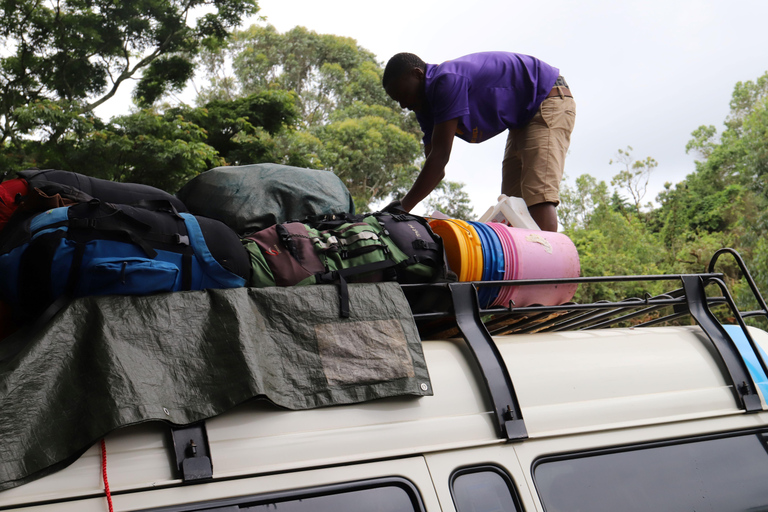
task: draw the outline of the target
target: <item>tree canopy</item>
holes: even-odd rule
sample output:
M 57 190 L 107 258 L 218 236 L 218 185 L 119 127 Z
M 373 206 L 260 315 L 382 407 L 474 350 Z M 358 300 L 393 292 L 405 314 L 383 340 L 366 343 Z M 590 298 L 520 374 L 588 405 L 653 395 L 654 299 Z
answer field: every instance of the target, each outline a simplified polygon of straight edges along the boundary
M 373 201 L 380 201 L 412 182 L 419 169 L 418 164 L 421 154 L 420 131 L 414 117 L 403 113 L 397 104 L 387 96 L 381 85 L 382 67 L 372 53 L 360 47 L 354 39 L 333 35 L 319 34 L 299 26 L 280 34 L 274 27 L 254 25 L 247 29 L 234 32 L 229 44 L 206 51 L 204 58 L 209 85 L 201 91 L 198 102 L 235 100 L 249 94 L 256 94 L 272 90 L 293 91 L 296 95 L 296 103 L 299 114 L 297 125 L 275 141 L 282 156 L 280 163 L 333 171 L 345 182 L 360 210 L 368 209 Z
M 149 106 L 167 92 L 181 89 L 193 74 L 196 55 L 204 48 L 221 44 L 228 32 L 258 10 L 255 0 L 136 0 L 129 2 L 94 0 L 57 1 L 16 0 L 0 2 L 0 41 L 5 49 L 0 61 L 0 147 L 5 170 L 48 164 L 62 141 L 62 147 L 72 150 L 72 138 L 80 139 L 107 126 L 93 115 L 94 109 L 112 98 L 120 87 L 129 81 L 137 81 L 133 94 L 138 105 Z M 126 123 L 125 119 L 117 119 L 115 123 Z
M 243 19 L 259 11 L 255 0 L 140 0 L 124 5 L 90 0 L 86 2 L 0 2 L 0 38 L 9 50 L 0 62 L 0 163 L 7 174 L 28 167 L 55 167 L 110 179 L 145 183 L 173 191 L 191 177 L 213 166 L 269 162 L 333 171 L 347 184 L 360 211 L 405 190 L 417 175 L 423 158 L 419 127 L 413 115 L 402 112 L 381 88 L 382 64 L 352 38 L 316 33 L 299 26 L 282 34 L 268 24 L 235 31 Z M 133 103 L 124 113 L 108 120 L 100 119 L 93 110 L 113 98 L 119 88 L 133 83 Z M 168 94 L 182 89 L 196 73 L 204 78 L 194 105 L 161 103 Z M 455 203 L 468 211 L 468 202 L 460 184 L 446 183 L 436 194 L 444 204 Z

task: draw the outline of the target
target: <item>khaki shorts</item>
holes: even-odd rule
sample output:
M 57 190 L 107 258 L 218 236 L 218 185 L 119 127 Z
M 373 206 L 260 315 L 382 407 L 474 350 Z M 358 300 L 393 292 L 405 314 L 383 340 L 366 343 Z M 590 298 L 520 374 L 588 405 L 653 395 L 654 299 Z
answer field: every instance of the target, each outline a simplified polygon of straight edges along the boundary
M 522 197 L 528 206 L 546 202 L 559 204 L 559 186 L 563 176 L 565 158 L 570 142 L 570 138 L 575 122 L 576 106 L 573 98 L 554 96 L 544 100 L 535 116 L 526 127 L 518 129 L 510 129 L 506 145 L 503 163 L 502 193 L 508 196 Z

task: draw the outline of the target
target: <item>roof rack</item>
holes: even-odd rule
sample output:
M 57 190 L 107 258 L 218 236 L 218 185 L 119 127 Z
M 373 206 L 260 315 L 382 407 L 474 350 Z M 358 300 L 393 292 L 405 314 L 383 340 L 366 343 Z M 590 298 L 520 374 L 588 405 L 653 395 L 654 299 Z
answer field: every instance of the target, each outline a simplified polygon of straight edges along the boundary
M 727 371 L 738 407 L 749 413 L 757 412 L 762 408 L 756 385 L 736 345 L 711 309 L 728 306 L 755 355 L 760 353 L 746 326 L 744 319 L 759 316 L 768 318 L 768 309 L 741 256 L 734 249 L 724 248 L 714 254 L 705 273 L 664 275 L 582 277 L 578 278 L 417 284 L 403 284 L 402 288 L 411 305 L 416 322 L 423 339 L 461 336 L 465 339 L 481 370 L 485 384 L 494 407 L 497 436 L 508 441 L 526 439 L 527 433 L 511 377 L 493 340 L 493 335 L 573 330 L 602 329 L 620 325 L 643 327 L 692 320 L 699 325 L 715 347 Z M 554 306 L 536 306 L 516 307 L 512 302 L 506 307 L 479 308 L 477 288 L 510 285 L 521 286 L 576 283 L 621 282 L 662 281 L 674 283 L 669 292 L 641 298 L 629 298 L 618 302 L 600 301 L 586 304 L 570 303 Z M 732 256 L 758 304 L 759 309 L 745 312 L 739 311 L 721 273 L 714 272 L 718 259 L 725 254 Z M 707 289 L 715 285 L 723 295 L 707 296 Z M 768 368 L 762 357 L 756 357 L 767 376 Z

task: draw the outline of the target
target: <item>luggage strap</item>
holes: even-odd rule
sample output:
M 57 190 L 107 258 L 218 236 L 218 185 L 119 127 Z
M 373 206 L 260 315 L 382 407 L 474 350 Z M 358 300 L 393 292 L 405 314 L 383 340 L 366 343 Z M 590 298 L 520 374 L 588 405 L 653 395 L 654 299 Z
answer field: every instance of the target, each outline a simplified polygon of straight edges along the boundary
M 398 263 L 391 260 L 386 260 L 364 264 L 359 266 L 349 268 L 330 272 L 317 274 L 316 279 L 318 283 L 330 284 L 335 283 L 339 284 L 340 314 L 340 318 L 350 318 L 348 283 L 345 278 L 352 276 L 391 268 L 408 266 L 417 262 L 416 258 L 412 257 Z
M 340 309 L 340 318 L 349 318 L 350 314 L 348 285 L 346 279 L 347 277 L 389 268 L 399 265 L 390 260 L 382 260 L 384 261 L 374 262 L 354 267 L 316 275 L 316 278 L 319 283 L 338 283 L 339 287 Z
M 432 242 L 428 242 L 422 239 L 417 239 L 413 241 L 412 245 L 415 250 L 426 250 L 439 251 L 440 245 L 436 243 Z
M 152 211 L 161 211 L 171 213 L 176 217 L 180 219 L 183 219 L 171 201 L 167 199 L 144 199 L 131 204 L 130 206 L 146 209 Z

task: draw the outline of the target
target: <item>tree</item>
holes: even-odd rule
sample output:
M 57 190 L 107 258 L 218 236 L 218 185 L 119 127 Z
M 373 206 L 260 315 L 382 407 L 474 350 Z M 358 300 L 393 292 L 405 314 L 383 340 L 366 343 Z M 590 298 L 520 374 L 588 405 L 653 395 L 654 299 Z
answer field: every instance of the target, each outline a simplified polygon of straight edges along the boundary
M 459 182 L 446 181 L 442 181 L 438 186 L 426 199 L 426 210 L 428 215 L 437 210 L 452 218 L 468 221 L 474 220 L 474 215 L 469 196 L 464 189 L 464 184 Z
M 229 102 L 214 102 L 202 107 L 180 106 L 163 110 L 152 108 L 144 109 L 104 122 L 94 117 L 76 116 L 71 126 L 60 135 L 55 143 L 49 139 L 24 141 L 21 146 L 31 165 L 71 170 L 106 179 L 147 184 L 173 192 L 195 175 L 214 166 L 230 164 L 270 162 L 278 158 L 274 139 L 292 123 L 296 116 L 293 94 L 282 91 L 270 91 Z M 39 104 L 29 108 L 38 112 L 28 114 L 51 119 L 49 125 L 55 124 L 55 118 L 60 114 L 57 104 Z
M 576 179 L 575 189 L 564 183 L 561 188 L 560 203 L 558 210 L 559 219 L 566 232 L 589 228 L 592 216 L 598 206 L 608 203 L 608 188 L 604 181 L 599 182 L 592 176 L 588 174 L 583 174 Z
M 229 101 L 215 100 L 195 109 L 185 105 L 166 110 L 167 115 L 178 116 L 191 121 L 204 130 L 207 136 L 206 141 L 216 152 L 218 157 L 228 165 L 240 165 L 275 161 L 281 157 L 275 137 L 295 125 L 298 116 L 295 93 L 279 90 L 269 90 Z
M 385 199 L 411 182 L 418 171 L 416 164 L 421 157 L 420 131 L 413 115 L 404 113 L 386 94 L 381 85 L 382 67 L 372 53 L 358 46 L 354 39 L 315 33 L 300 26 L 281 34 L 273 26 L 252 26 L 235 33 L 228 45 L 205 52 L 203 59 L 211 85 L 202 89 L 197 101 L 230 100 L 267 91 L 290 91 L 296 95 L 296 106 L 299 112 L 296 130 L 284 132 L 274 139 L 281 163 L 304 167 L 331 170 L 341 178 L 350 190 L 358 210 L 366 211 L 373 202 Z
M 631 154 L 633 150 L 632 146 L 627 146 L 626 150 L 619 149 L 615 158 L 610 160 L 609 164 L 618 164 L 624 167 L 619 173 L 612 178 L 611 183 L 612 186 L 619 186 L 629 194 L 633 203 L 635 210 L 639 216 L 641 209 L 641 202 L 647 192 L 647 188 L 651 173 L 659 164 L 650 156 L 643 160 L 637 160 L 633 162 Z
M 256 13 L 258 9 L 255 0 L 134 0 L 127 2 L 96 0 L 52 1 L 46 4 L 37 0 L 21 0 L 0 3 L 0 40 L 7 51 L 0 59 L 0 150 L 4 154 L 3 163 L 16 168 L 25 166 L 40 156 L 25 153 L 24 141 L 30 139 L 50 142 L 49 148 L 67 134 L 91 123 L 98 125 L 92 113 L 95 108 L 112 98 L 120 87 L 129 80 L 139 80 L 133 94 L 140 105 L 150 105 L 168 91 L 179 90 L 192 75 L 194 56 L 203 48 L 219 44 L 230 29 L 239 24 L 243 17 Z M 209 11 L 198 18 L 193 26 L 186 22 L 201 10 Z
M 608 195 L 605 183 L 596 181 L 592 176 L 582 175 L 577 181 L 578 186 L 587 196 L 579 210 L 579 220 L 570 224 L 566 231 L 578 250 L 582 276 L 628 275 L 644 275 L 665 273 L 665 252 L 659 240 L 637 216 L 624 214 L 616 209 Z M 654 295 L 664 291 L 664 283 L 646 283 L 628 282 L 624 283 L 589 283 L 580 285 L 575 297 L 576 301 L 584 303 L 599 300 L 619 301 L 632 297 L 643 297 L 646 292 Z
M 318 34 L 303 27 L 296 27 L 282 34 L 270 25 L 263 26 L 253 25 L 247 29 L 234 32 L 231 40 L 226 46 L 206 52 L 203 59 L 211 85 L 202 89 L 199 100 L 205 102 L 215 99 L 231 99 L 273 88 L 296 92 L 302 124 L 307 127 L 327 124 L 332 113 L 359 103 L 366 105 L 380 105 L 390 108 L 394 105 L 380 85 L 382 70 L 373 53 L 358 46 L 355 39 L 327 34 Z M 415 130 L 416 124 L 399 115 L 398 122 Z
M 765 213 L 768 200 L 765 187 L 768 176 L 768 88 L 768 72 L 755 81 L 736 83 L 730 104 L 731 110 L 724 123 L 725 129 L 719 135 L 715 126 L 701 126 L 694 131 L 686 149 L 697 154 L 696 169 L 677 185 L 667 184 L 658 199 L 661 206 L 656 213 L 657 228 L 668 251 L 673 257 L 672 270 L 676 272 L 702 271 L 715 250 L 726 246 L 735 248 L 742 254 L 753 274 L 760 276 L 768 274 L 764 239 L 768 233 L 768 218 Z M 745 304 L 749 295 L 742 284 L 738 283 L 739 273 L 734 265 L 719 265 L 726 276 L 726 281 L 735 286 L 734 290 L 741 305 Z M 758 281 L 765 294 L 765 281 Z

